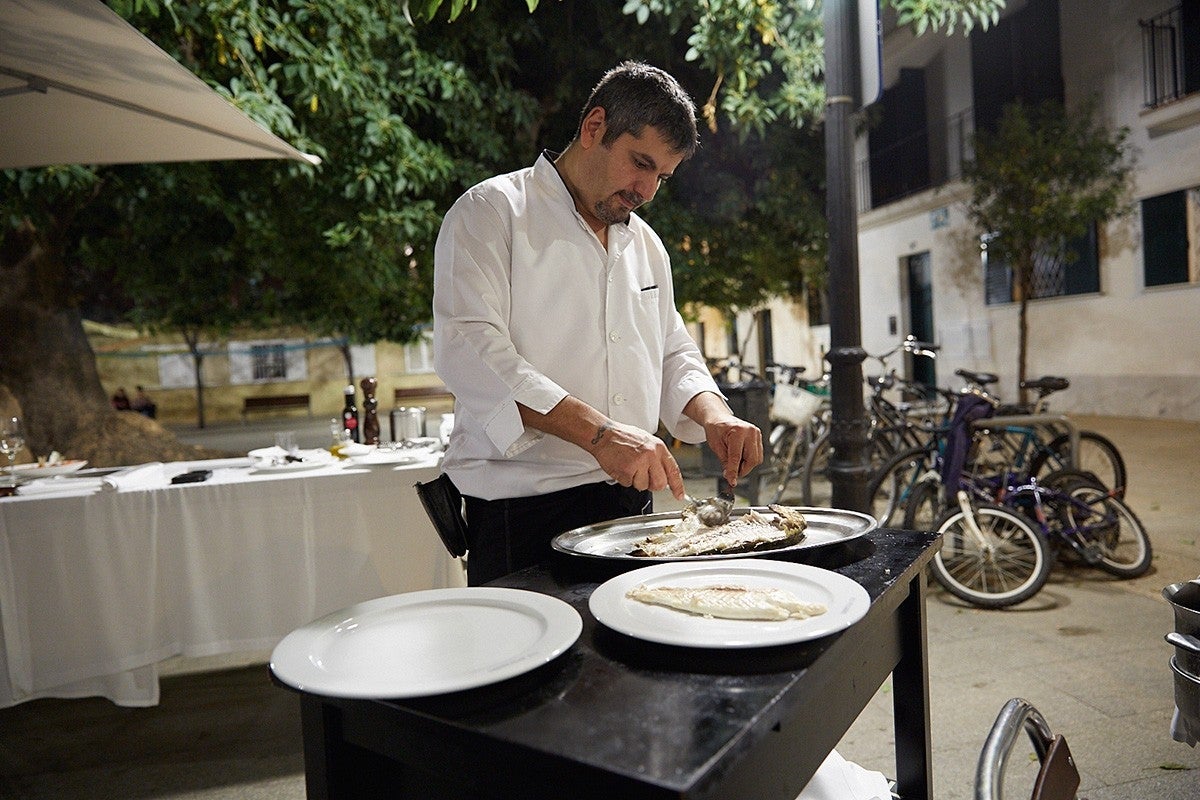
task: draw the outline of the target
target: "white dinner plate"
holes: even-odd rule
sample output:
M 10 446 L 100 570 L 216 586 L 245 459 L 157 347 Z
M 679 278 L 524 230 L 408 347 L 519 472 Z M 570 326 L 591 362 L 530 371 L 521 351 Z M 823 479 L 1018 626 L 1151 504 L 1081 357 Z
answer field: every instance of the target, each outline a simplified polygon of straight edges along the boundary
M 17 475 L 28 478 L 38 478 L 69 474 L 82 469 L 88 462 L 84 460 L 67 460 L 51 465 L 39 465 L 35 462 L 12 466 L 11 471 Z M 5 471 L 9 471 L 6 466 Z
M 284 473 L 311 470 L 326 467 L 334 466 L 340 463 L 331 459 L 327 460 L 289 462 L 277 464 L 268 461 L 252 462 L 252 473 L 268 474 L 273 473 Z
M 426 460 L 429 456 L 428 453 L 417 453 L 401 451 L 377 450 L 366 454 L 357 456 L 352 456 L 350 460 L 356 465 L 369 466 L 390 466 L 411 464 Z
M 250 465 L 254 473 L 283 473 L 310 470 L 342 463 L 325 449 L 310 449 L 293 451 L 295 456 L 303 461 L 281 461 L 289 454 L 280 447 L 274 446 L 249 451 Z M 281 460 L 277 464 L 276 459 Z
M 860 584 L 841 574 L 809 565 L 763 559 L 737 559 L 705 562 L 674 562 L 652 565 L 621 574 L 600 585 L 590 597 L 589 608 L 599 622 L 617 631 L 640 639 L 664 644 L 708 648 L 744 648 L 788 644 L 816 639 L 845 629 L 863 617 L 870 608 L 870 596 Z M 802 620 L 764 621 L 709 618 L 665 607 L 646 604 L 626 597 L 626 591 L 643 584 L 650 587 L 744 586 L 748 588 L 776 588 L 789 591 L 803 601 L 823 603 L 827 608 L 826 613 Z
M 570 648 L 583 630 L 579 613 L 565 602 L 541 593 L 505 588 L 471 587 L 418 591 L 366 601 L 327 616 L 290 633 L 273 649 L 270 669 L 283 682 L 301 690 L 327 696 L 357 698 L 397 698 L 429 696 L 483 686 L 519 675 L 549 662 Z

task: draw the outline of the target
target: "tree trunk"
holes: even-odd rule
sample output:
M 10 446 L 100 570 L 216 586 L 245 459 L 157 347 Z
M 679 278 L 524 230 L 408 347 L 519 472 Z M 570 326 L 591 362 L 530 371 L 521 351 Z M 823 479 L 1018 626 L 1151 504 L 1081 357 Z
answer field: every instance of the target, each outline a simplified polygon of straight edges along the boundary
M 202 375 L 203 377 L 203 363 L 204 355 L 199 346 L 200 331 L 185 330 L 181 331 L 193 360 L 194 385 L 196 394 L 197 422 L 198 428 L 202 429 L 206 427 L 206 422 Z
M 1028 335 L 1028 305 L 1032 288 L 1032 281 L 1033 259 L 1032 253 L 1023 253 L 1019 259 L 1017 273 L 1019 300 L 1018 329 L 1018 352 L 1017 375 L 1018 401 L 1021 405 L 1026 405 L 1028 401 L 1028 392 L 1022 387 L 1026 379 Z
M 343 340 L 339 347 L 345 363 L 348 377 L 348 385 L 353 386 L 355 382 L 354 368 L 350 340 Z
M 93 466 L 111 466 L 151 461 L 209 457 L 217 453 L 183 444 L 156 422 L 136 412 L 118 412 L 112 408 L 99 379 L 94 353 L 83 329 L 81 314 L 70 305 L 71 292 L 61 253 L 45 243 L 28 227 L 9 236 L 0 258 L 0 313 L 4 321 L 4 333 L 0 338 L 0 384 L 13 395 L 26 428 L 28 454 L 36 458 L 57 451 L 66 457 L 86 459 Z

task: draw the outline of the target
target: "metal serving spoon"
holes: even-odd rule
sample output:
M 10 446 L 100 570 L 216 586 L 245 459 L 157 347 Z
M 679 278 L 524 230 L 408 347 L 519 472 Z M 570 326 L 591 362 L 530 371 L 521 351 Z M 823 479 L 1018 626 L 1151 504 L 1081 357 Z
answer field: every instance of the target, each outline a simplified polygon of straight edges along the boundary
M 733 496 L 722 493 L 717 497 L 711 497 L 699 500 L 685 493 L 684 498 L 702 524 L 708 527 L 718 527 L 728 522 L 734 503 Z

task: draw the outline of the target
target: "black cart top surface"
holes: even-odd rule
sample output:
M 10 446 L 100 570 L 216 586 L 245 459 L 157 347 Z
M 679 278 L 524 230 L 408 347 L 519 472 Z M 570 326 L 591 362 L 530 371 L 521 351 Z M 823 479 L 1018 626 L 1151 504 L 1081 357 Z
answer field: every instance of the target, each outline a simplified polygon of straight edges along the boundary
M 865 618 L 844 631 L 816 640 L 791 645 L 735 650 L 698 649 L 655 644 L 625 636 L 598 623 L 587 608 L 591 592 L 608 576 L 566 558 L 526 569 L 489 584 L 546 593 L 572 605 L 584 619 L 579 641 L 551 664 L 499 684 L 437 697 L 405 700 L 328 700 L 349 714 L 356 709 L 382 725 L 404 731 L 402 746 L 406 761 L 432 763 L 489 776 L 496 786 L 519 778 L 505 773 L 536 768 L 544 778 L 594 776 L 597 786 L 649 788 L 666 796 L 700 796 L 759 741 L 798 719 L 811 727 L 813 710 L 838 699 L 821 696 L 869 660 L 877 638 L 893 638 L 882 621 L 891 620 L 935 550 L 938 534 L 884 529 L 873 531 L 844 553 L 827 554 L 825 566 L 854 579 L 867 590 L 873 605 Z M 812 746 L 830 750 L 845 730 L 815 731 Z M 892 652 L 892 642 L 878 642 L 878 650 Z

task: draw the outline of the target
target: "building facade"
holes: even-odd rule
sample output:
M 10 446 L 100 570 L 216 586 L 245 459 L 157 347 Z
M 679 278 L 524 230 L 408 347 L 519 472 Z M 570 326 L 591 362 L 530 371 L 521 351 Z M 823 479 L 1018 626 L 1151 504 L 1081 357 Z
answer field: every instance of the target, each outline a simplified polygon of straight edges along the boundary
M 863 346 L 870 352 L 884 351 L 909 332 L 942 345 L 934 370 L 938 385 L 954 386 L 957 367 L 1000 374 L 1000 394 L 1014 400 L 1016 393 L 1018 308 L 1006 267 L 987 261 L 987 239 L 965 217 L 966 186 L 959 180 L 974 130 L 993 124 L 1008 101 L 1061 100 L 1069 109 L 1094 96 L 1102 119 L 1112 129 L 1126 126 L 1135 160 L 1132 215 L 1098 228 L 1076 246 L 1080 257 L 1070 262 L 1046 258 L 1037 265 L 1029 316 L 1027 376 L 1054 374 L 1070 378 L 1071 388 L 1055 399 L 1054 410 L 1126 416 L 1200 419 L 1200 93 L 1200 3 L 1195 0 L 1032 0 L 1010 4 L 999 25 L 966 37 L 892 32 L 884 41 L 885 90 L 876 121 L 859 141 L 859 255 Z
M 920 38 L 885 21 L 883 98 L 868 110 L 856 146 L 862 344 L 869 354 L 885 353 L 909 333 L 942 346 L 936 363 L 894 361 L 905 376 L 957 389 L 959 368 L 997 373 L 1002 398 L 1017 399 L 1018 305 L 1006 265 L 987 261 L 987 238 L 966 217 L 967 186 L 961 180 L 963 162 L 971 158 L 974 131 L 993 125 L 1009 101 L 1059 100 L 1070 109 L 1094 97 L 1100 117 L 1110 129 L 1127 128 L 1134 161 L 1131 215 L 1096 228 L 1074 246 L 1080 257 L 1073 261 L 1047 258 L 1038 263 L 1029 314 L 1027 377 L 1055 374 L 1071 379 L 1071 388 L 1053 399 L 1054 411 L 1126 416 L 1200 419 L 1200 0 L 1010 0 L 998 25 L 964 34 L 927 33 Z M 818 373 L 829 342 L 828 326 L 810 323 L 805 309 L 780 300 L 756 315 L 742 314 L 737 321 L 748 363 L 799 363 Z

